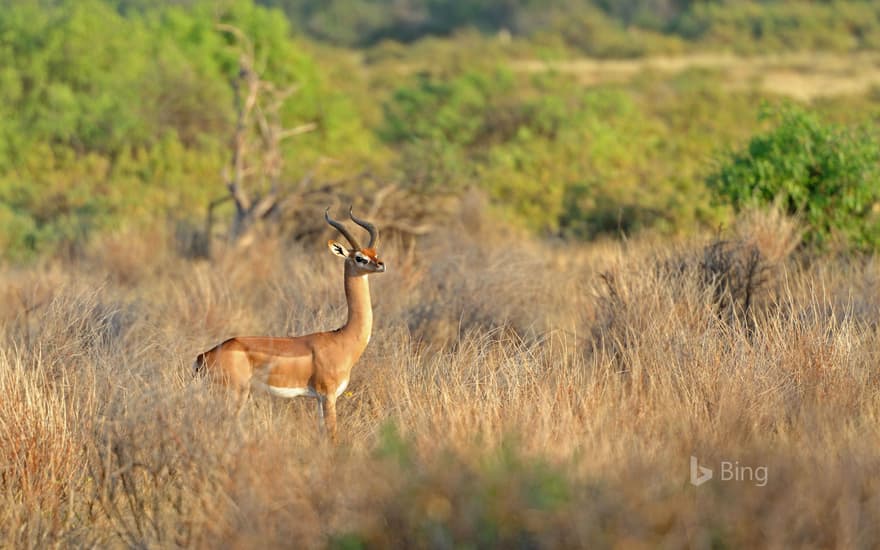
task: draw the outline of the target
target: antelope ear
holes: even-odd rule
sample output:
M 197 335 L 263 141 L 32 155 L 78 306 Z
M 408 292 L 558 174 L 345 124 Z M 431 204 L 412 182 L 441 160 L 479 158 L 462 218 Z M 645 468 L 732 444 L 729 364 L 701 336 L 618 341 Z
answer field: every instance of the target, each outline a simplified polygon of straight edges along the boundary
M 331 252 L 336 255 L 347 259 L 350 255 L 350 251 L 337 241 L 332 240 L 328 241 L 328 246 Z

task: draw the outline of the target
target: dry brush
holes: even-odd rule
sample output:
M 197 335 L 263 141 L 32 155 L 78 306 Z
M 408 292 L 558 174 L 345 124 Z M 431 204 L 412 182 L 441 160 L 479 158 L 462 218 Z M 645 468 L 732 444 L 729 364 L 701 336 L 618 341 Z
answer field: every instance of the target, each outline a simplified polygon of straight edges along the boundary
M 345 312 L 338 268 L 319 243 L 307 248 L 273 241 L 254 245 L 245 259 L 221 256 L 210 263 L 183 259 L 131 234 L 122 246 L 109 239 L 75 261 L 49 261 L 0 273 L 0 394 L 0 546 L 26 547 L 50 545 L 184 547 L 233 546 L 384 547 L 389 545 L 446 548 L 460 545 L 550 547 L 631 545 L 871 547 L 880 544 L 880 265 L 876 259 L 804 258 L 793 254 L 796 232 L 784 219 L 752 218 L 718 245 L 708 239 L 673 244 L 642 240 L 574 246 L 505 238 L 487 229 L 424 237 L 416 248 L 386 242 L 389 273 L 373 285 L 376 321 L 372 341 L 339 405 L 340 446 L 323 444 L 311 400 L 282 401 L 256 395 L 237 423 L 224 396 L 189 376 L 193 353 L 229 334 L 296 334 L 341 324 Z M 710 465 L 723 460 L 768 468 L 767 484 L 716 479 L 698 488 L 687 482 L 690 455 Z

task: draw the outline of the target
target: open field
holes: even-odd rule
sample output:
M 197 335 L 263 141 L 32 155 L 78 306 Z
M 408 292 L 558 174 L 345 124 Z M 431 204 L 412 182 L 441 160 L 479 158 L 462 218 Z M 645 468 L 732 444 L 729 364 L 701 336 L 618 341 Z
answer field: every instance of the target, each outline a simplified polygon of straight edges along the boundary
M 880 542 L 880 268 L 877 259 L 808 258 L 790 254 L 797 234 L 789 221 L 766 215 L 741 218 L 724 245 L 702 237 L 676 243 L 643 238 L 621 243 L 543 244 L 463 217 L 457 227 L 412 246 L 388 241 L 381 250 L 390 272 L 373 278 L 376 324 L 373 339 L 339 403 L 340 445 L 333 449 L 320 439 L 314 401 L 252 398 L 238 424 L 225 399 L 189 376 L 193 355 L 231 334 L 295 334 L 339 325 L 345 315 L 339 264 L 319 244 L 303 247 L 266 242 L 243 258 L 225 256 L 210 264 L 177 258 L 159 235 L 104 238 L 75 261 L 52 260 L 2 272 L 0 449 L 0 545 L 7 547 L 90 546 L 111 547 L 387 547 L 521 546 L 526 547 L 876 547 Z M 766 479 L 722 480 L 721 461 L 765 470 Z M 715 469 L 715 479 L 695 488 L 688 481 L 690 456 Z
M 630 59 L 575 58 L 559 59 L 531 59 L 523 58 L 510 60 L 509 67 L 514 72 L 529 74 L 553 73 L 572 77 L 574 82 L 587 88 L 612 83 L 624 83 L 651 73 L 669 77 L 691 70 L 706 70 L 717 74 L 719 84 L 726 90 L 737 92 L 757 92 L 785 97 L 805 102 L 823 98 L 856 97 L 871 93 L 880 86 L 880 54 L 872 51 L 843 54 L 818 51 L 814 52 L 794 52 L 747 56 L 717 52 L 684 54 L 668 56 L 656 55 Z M 365 77 L 372 71 L 381 71 L 400 76 L 412 75 L 432 70 L 431 60 L 417 60 L 403 63 L 397 62 L 379 63 L 365 68 Z M 352 63 L 364 63 L 363 55 L 353 56 Z
M 787 96 L 804 102 L 818 98 L 841 96 L 855 96 L 869 92 L 880 85 L 880 55 L 874 52 L 843 55 L 824 52 L 799 52 L 745 57 L 729 54 L 698 54 L 671 56 L 659 56 L 628 60 L 609 60 L 591 59 L 556 61 L 521 61 L 513 64 L 515 69 L 527 72 L 552 71 L 576 76 L 580 83 L 588 86 L 608 82 L 625 81 L 649 71 L 676 73 L 691 69 L 706 69 L 718 72 L 724 85 L 734 90 L 757 89 L 767 93 Z

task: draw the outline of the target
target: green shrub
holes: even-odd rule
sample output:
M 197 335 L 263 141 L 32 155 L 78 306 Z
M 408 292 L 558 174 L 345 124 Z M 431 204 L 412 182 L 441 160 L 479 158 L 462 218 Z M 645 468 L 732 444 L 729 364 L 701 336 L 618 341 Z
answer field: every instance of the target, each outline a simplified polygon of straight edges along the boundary
M 731 153 L 707 179 L 708 186 L 738 209 L 748 206 L 778 203 L 788 214 L 802 217 L 807 226 L 806 242 L 820 245 L 827 242 L 832 236 L 857 249 L 874 249 L 880 241 L 880 225 L 878 221 L 878 207 L 880 199 L 880 149 L 875 135 L 864 128 L 843 126 L 823 122 L 814 114 L 798 108 L 790 107 L 769 114 L 779 122 L 772 130 L 754 136 L 745 149 Z
M 256 6 L 251 0 L 234 0 L 218 8 L 213 1 L 200 0 L 189 3 L 94 0 L 59 0 L 44 4 L 15 0 L 0 9 L 0 161 L 0 257 L 22 259 L 80 244 L 94 234 L 112 228 L 161 224 L 172 218 L 201 217 L 208 202 L 225 192 L 220 172 L 229 158 L 228 142 L 234 128 L 235 114 L 230 79 L 237 73 L 239 50 L 231 34 L 218 31 L 217 22 L 232 24 L 252 40 L 258 69 L 265 80 L 279 86 L 299 86 L 280 114 L 286 128 L 314 121 L 319 129 L 286 142 L 284 184 L 291 185 L 327 157 L 338 157 L 326 177 L 343 177 L 368 165 L 376 157 L 374 133 L 366 129 L 358 106 L 338 81 L 357 82 L 349 74 L 342 76 L 343 64 L 320 62 L 305 42 L 291 37 L 289 24 L 281 12 Z
M 878 10 L 876 3 L 854 1 L 816 2 L 699 2 L 670 24 L 670 30 L 695 44 L 714 49 L 724 48 L 747 54 L 759 54 L 771 51 L 833 51 L 844 52 L 877 48 Z
M 469 71 L 451 78 L 425 72 L 394 92 L 384 105 L 385 119 L 379 135 L 399 153 L 398 164 L 404 182 L 421 186 L 439 186 L 454 190 L 470 185 L 483 189 L 500 216 L 533 232 L 588 239 L 604 234 L 628 234 L 649 228 L 667 233 L 689 231 L 699 225 L 717 226 L 720 219 L 703 182 L 705 162 L 719 145 L 749 136 L 756 123 L 750 116 L 755 98 L 722 90 L 718 74 L 692 70 L 669 79 L 661 74 L 646 74 L 630 84 L 604 84 L 583 88 L 572 75 L 553 73 L 525 75 L 500 68 L 494 72 Z
M 565 464 L 552 463 L 524 452 L 516 436 L 506 436 L 497 448 L 473 459 L 449 449 L 440 450 L 434 459 L 426 462 L 416 453 L 412 438 L 401 434 L 390 421 L 382 427 L 376 448 L 378 472 L 387 472 L 394 481 L 386 498 L 377 501 L 384 524 L 380 526 L 362 524 L 347 532 L 332 537 L 329 547 L 341 549 L 399 547 L 480 548 L 534 548 L 546 546 L 548 541 L 555 541 L 557 546 L 572 547 L 577 536 L 571 528 L 584 518 L 573 504 L 584 497 L 584 484 L 566 475 Z

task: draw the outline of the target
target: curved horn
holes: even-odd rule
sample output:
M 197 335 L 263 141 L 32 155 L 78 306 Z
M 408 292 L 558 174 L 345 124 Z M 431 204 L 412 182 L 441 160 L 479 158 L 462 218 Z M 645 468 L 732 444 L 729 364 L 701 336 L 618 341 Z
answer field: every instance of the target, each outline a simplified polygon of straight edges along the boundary
M 329 206 L 325 211 L 325 219 L 329 225 L 333 227 L 337 230 L 346 238 L 353 248 L 357 249 L 361 248 L 357 241 L 340 222 L 336 221 L 329 217 Z
M 364 220 L 359 219 L 354 215 L 352 211 L 352 207 L 351 206 L 349 212 L 351 220 L 368 231 L 370 236 L 370 240 L 367 248 L 374 248 L 378 240 L 378 231 L 374 225 Z

